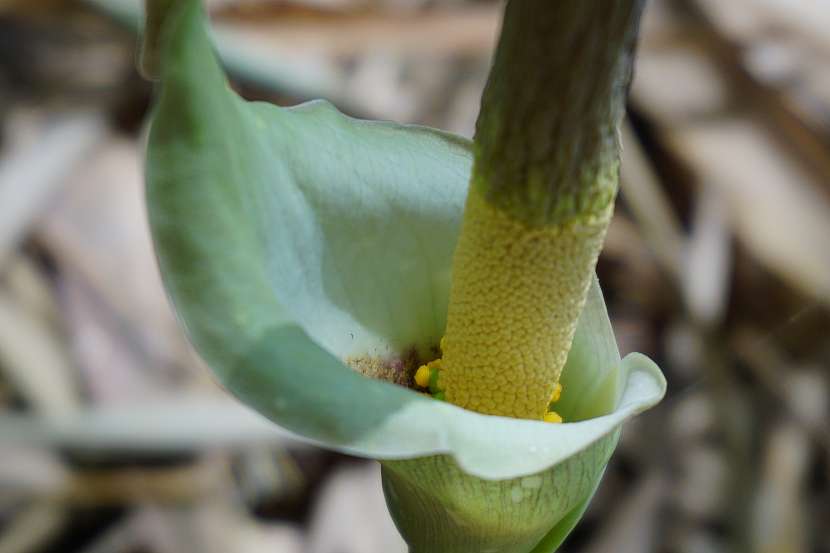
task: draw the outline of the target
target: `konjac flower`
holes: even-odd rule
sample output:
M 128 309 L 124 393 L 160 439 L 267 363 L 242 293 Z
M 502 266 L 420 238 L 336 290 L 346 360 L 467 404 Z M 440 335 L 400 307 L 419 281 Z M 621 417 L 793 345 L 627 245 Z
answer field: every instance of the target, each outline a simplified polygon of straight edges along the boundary
M 385 496 L 394 520 L 413 552 L 538 552 L 554 550 L 585 510 L 618 439 L 621 422 L 659 401 L 666 387 L 658 367 L 639 353 L 620 359 L 593 269 L 616 191 L 616 139 L 612 137 L 619 110 L 593 124 L 593 111 L 575 108 L 573 117 L 588 120 L 587 131 L 573 135 L 572 155 L 591 162 L 579 165 L 522 133 L 552 113 L 514 112 L 506 82 L 492 77 L 488 89 L 493 111 L 483 112 L 475 144 L 433 129 L 351 119 L 322 101 L 287 109 L 241 100 L 231 89 L 213 53 L 198 0 L 159 0 L 156 20 L 160 86 L 147 151 L 147 204 L 154 243 L 167 290 L 195 348 L 230 392 L 280 425 L 325 447 L 382 461 Z M 538 161 L 520 182 L 505 180 L 522 156 Z M 546 167 L 561 170 L 584 186 L 551 186 Z M 618 94 L 619 78 L 600 79 L 595 94 Z M 509 12 L 502 39 L 525 24 Z M 608 20 L 609 30 L 631 27 L 617 21 L 619 6 Z M 565 135 L 583 127 L 575 120 L 561 129 Z M 552 6 L 538 0 L 521 0 L 540 9 Z

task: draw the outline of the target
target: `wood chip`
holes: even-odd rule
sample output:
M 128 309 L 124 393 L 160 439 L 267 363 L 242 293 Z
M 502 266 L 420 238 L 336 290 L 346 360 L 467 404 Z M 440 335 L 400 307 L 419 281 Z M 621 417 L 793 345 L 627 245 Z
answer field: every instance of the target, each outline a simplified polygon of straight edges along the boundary
M 604 553 L 610 551 L 617 553 L 648 553 L 658 550 L 656 527 L 659 511 L 664 501 L 665 483 L 663 477 L 655 473 L 645 477 L 626 497 L 613 512 L 612 519 L 603 524 L 602 528 L 583 551 L 583 553 Z
M 808 505 L 805 495 L 807 473 L 811 458 L 811 450 L 808 436 L 802 427 L 792 422 L 783 421 L 778 423 L 768 435 L 762 470 L 761 486 L 757 493 L 752 530 L 752 550 L 761 553 L 806 553 L 813 550 L 808 539 L 805 515 Z
M 627 122 L 622 129 L 621 193 L 638 224 L 644 239 L 666 272 L 676 279 L 681 279 L 683 253 L 685 241 L 679 221 L 670 203 L 666 193 L 639 140 Z
M 238 447 L 250 444 L 280 444 L 286 447 L 306 447 L 288 433 L 234 400 L 200 396 L 179 396 L 138 403 L 86 408 L 59 419 L 18 415 L 6 415 L 0 418 L 0 444 L 40 445 L 54 447 L 66 447 L 90 449 L 105 452 L 132 452 L 139 456 L 143 453 L 182 452 L 214 447 Z
M 54 536 L 62 529 L 68 518 L 68 512 L 65 507 L 50 499 L 45 499 L 34 502 L 19 513 L 10 521 L 4 525 L 4 530 L 0 538 L 0 553 L 29 553 L 43 547 Z
M 30 146 L 6 154 L 0 161 L 0 267 L 24 237 L 37 216 L 42 212 L 57 190 L 66 184 L 65 177 L 107 134 L 107 126 L 103 114 L 82 112 L 56 116 L 38 130 L 38 138 Z
M 69 314 L 73 323 L 96 321 L 128 339 L 143 369 L 162 379 L 173 374 L 180 380 L 182 376 L 196 380 L 205 380 L 208 374 L 196 368 L 190 348 L 173 314 L 162 285 L 153 250 L 146 218 L 139 147 L 136 141 L 116 137 L 91 154 L 86 164 L 68 178 L 67 186 L 35 228 L 36 237 L 54 258 L 69 287 Z M 76 350 L 80 355 L 81 366 L 93 378 L 106 378 L 106 351 L 116 352 L 103 331 L 95 335 L 96 327 L 72 324 L 74 340 L 81 342 Z M 97 338 L 103 349 L 85 348 L 82 340 Z M 101 318 L 99 312 L 103 305 L 109 317 Z
M 705 117 L 723 110 L 728 98 L 727 87 L 716 66 L 700 51 L 690 48 L 677 48 L 671 49 L 661 48 L 650 50 L 643 50 L 638 56 L 631 91 L 631 100 L 638 111 L 644 112 L 662 126 L 671 127 L 693 119 Z
M 728 211 L 723 197 L 724 193 L 719 187 L 704 185 L 699 188 L 698 199 L 693 219 L 691 233 L 685 252 L 681 283 L 686 305 L 697 323 L 710 327 L 716 327 L 721 321 L 725 313 L 728 299 L 732 260 L 731 249 L 731 237 L 728 227 Z
M 0 288 L 0 366 L 21 396 L 34 411 L 50 419 L 59 420 L 75 411 L 79 404 L 77 391 L 74 379 L 77 373 L 69 362 L 66 346 L 46 323 L 34 317 L 14 298 Z
M 311 523 L 308 553 L 403 553 L 407 551 L 407 547 L 397 532 L 386 509 L 381 486 L 379 464 L 373 463 L 357 467 L 344 469 L 334 473 L 320 495 Z
M 676 151 L 683 155 L 696 172 L 700 181 L 719 190 L 726 204 L 733 229 L 740 240 L 769 268 L 802 292 L 830 305 L 830 249 L 827 244 L 830 233 L 830 203 L 818 190 L 818 186 L 799 165 L 778 149 L 759 124 L 747 119 L 731 119 L 679 130 L 670 135 Z

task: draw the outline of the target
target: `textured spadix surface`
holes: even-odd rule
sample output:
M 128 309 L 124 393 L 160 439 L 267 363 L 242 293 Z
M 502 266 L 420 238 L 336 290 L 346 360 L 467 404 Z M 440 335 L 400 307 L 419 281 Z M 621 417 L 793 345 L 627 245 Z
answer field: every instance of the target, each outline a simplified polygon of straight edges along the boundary
M 229 391 L 282 426 L 324 446 L 357 455 L 385 460 L 385 484 L 392 513 L 414 551 L 528 551 L 548 533 L 539 551 L 550 551 L 575 523 L 598 482 L 624 420 L 658 402 L 666 386 L 659 369 L 644 356 L 633 354 L 620 361 L 598 284 L 592 286 L 562 378 L 565 390 L 557 409 L 569 423 L 560 425 L 480 415 L 353 372 L 342 360 L 355 355 L 391 359 L 413 349 L 426 352 L 435 347 L 445 328 L 450 268 L 472 163 L 467 141 L 430 129 L 350 119 L 322 101 L 288 109 L 241 100 L 229 87 L 213 53 L 198 0 L 184 0 L 167 16 L 162 37 L 161 93 L 152 124 L 147 157 L 148 211 L 160 267 L 169 293 L 195 347 Z

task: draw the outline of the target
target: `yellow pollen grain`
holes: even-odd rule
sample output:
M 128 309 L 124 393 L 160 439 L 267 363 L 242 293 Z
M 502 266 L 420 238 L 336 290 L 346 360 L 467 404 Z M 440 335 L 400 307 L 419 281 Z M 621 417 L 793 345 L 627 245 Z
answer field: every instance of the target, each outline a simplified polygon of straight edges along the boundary
M 555 383 L 553 391 L 550 398 L 549 402 L 552 403 L 559 401 L 562 391 L 562 386 L 560 382 Z
M 430 378 L 430 368 L 426 365 L 421 365 L 417 370 L 414 378 L 417 385 L 422 388 L 426 388 L 429 384 Z
M 488 414 L 540 420 L 545 417 L 568 353 L 611 213 L 611 206 L 605 212 L 559 224 L 532 227 L 487 203 L 474 183 L 470 190 L 459 240 L 454 259 L 447 327 L 443 347 L 441 381 L 448 401 L 465 408 Z
M 562 423 L 563 421 L 562 417 L 557 413 L 553 411 L 549 411 L 544 415 L 543 420 L 544 422 L 553 423 Z

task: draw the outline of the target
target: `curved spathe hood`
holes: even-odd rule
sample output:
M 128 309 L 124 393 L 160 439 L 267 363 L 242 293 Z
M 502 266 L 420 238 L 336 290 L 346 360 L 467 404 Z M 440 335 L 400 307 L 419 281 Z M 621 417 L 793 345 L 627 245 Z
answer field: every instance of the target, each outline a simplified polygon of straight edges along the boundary
M 358 375 L 341 361 L 351 355 L 395 356 L 410 348 L 424 351 L 436 345 L 444 329 L 452 253 L 458 232 L 471 162 L 467 141 L 432 129 L 350 119 L 321 101 L 289 109 L 244 101 L 231 91 L 212 51 L 198 2 L 186 1 L 169 15 L 164 37 L 161 97 L 154 116 L 147 157 L 147 197 L 152 231 L 166 287 L 194 345 L 220 379 L 238 397 L 284 427 L 325 446 L 365 457 L 396 459 L 448 454 L 469 474 L 492 480 L 532 474 L 563 461 L 615 430 L 627 418 L 658 402 L 666 384 L 655 364 L 639 354 L 620 361 L 598 284 L 592 288 L 563 377 L 566 392 L 558 409 L 570 423 L 559 425 L 481 415 L 429 399 L 404 388 Z

